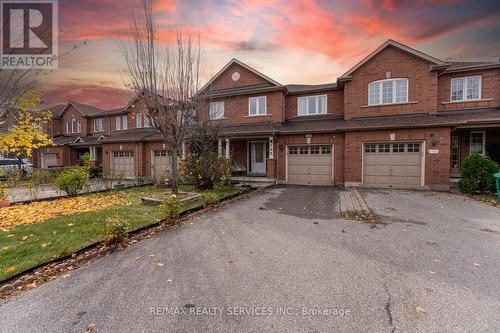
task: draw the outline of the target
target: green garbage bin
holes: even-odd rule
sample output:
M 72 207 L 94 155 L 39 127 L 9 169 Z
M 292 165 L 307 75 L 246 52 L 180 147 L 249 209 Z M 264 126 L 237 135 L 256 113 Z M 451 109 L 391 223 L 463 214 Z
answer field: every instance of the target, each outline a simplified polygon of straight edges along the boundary
M 500 172 L 499 172 L 495 174 L 494 175 L 496 182 L 497 198 L 500 199 Z

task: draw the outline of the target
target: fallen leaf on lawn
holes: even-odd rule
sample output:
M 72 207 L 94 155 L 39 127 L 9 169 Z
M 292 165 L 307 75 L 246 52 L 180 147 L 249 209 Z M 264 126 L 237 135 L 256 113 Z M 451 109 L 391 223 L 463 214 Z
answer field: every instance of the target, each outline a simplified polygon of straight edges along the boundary
M 429 271 L 430 274 L 435 274 L 437 273 L 433 271 Z
M 42 248 L 45 248 L 51 244 L 50 242 L 48 243 L 42 243 L 40 244 Z
M 158 266 L 162 267 L 165 265 L 162 263 L 157 263 Z
M 2 249 L 4 251 L 6 251 L 10 248 L 7 246 L 3 246 Z
M 13 234 L 9 234 L 8 236 L 7 234 L 7 238 L 13 237 L 14 235 Z
M 482 266 L 478 263 L 477 262 L 473 263 L 473 265 L 477 267 Z
M 17 269 L 16 268 L 15 266 L 8 266 L 4 268 L 4 272 L 9 273 L 13 272 Z
M 68 226 L 70 226 L 70 227 L 75 225 L 73 223 L 69 223 Z
M 420 306 L 416 306 L 415 309 L 415 311 L 422 313 L 428 313 L 427 310 Z
M 49 218 L 83 212 L 94 211 L 108 208 L 125 203 L 129 196 L 125 193 L 113 193 L 111 194 L 96 194 L 86 195 L 69 198 L 63 198 L 50 201 L 33 202 L 26 204 L 22 204 L 5 207 L 0 207 L 0 231 L 6 231 L 18 225 L 41 223 Z M 9 235 L 6 237 L 14 237 Z
M 24 241 L 28 239 L 28 236 L 24 236 L 20 239 Z

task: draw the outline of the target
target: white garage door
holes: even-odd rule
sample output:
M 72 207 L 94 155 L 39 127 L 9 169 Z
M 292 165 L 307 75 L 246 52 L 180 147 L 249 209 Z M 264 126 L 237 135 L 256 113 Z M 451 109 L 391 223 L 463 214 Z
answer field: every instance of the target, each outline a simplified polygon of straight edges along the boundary
M 116 151 L 112 153 L 111 166 L 111 170 L 112 174 L 123 173 L 127 178 L 131 178 L 135 177 L 135 172 L 134 151 Z
M 288 183 L 292 184 L 309 185 L 332 185 L 332 146 L 328 145 L 329 146 L 288 146 L 287 161 Z
M 171 156 L 167 150 L 153 150 L 152 153 L 152 175 L 155 181 L 159 181 L 163 180 L 170 175 L 171 171 Z
M 42 169 L 46 169 L 50 167 L 53 167 L 58 166 L 57 155 L 56 153 L 42 153 L 41 156 L 41 167 Z
M 385 187 L 414 188 L 421 187 L 422 167 L 422 143 L 365 143 L 364 148 L 363 177 L 363 184 L 369 186 Z

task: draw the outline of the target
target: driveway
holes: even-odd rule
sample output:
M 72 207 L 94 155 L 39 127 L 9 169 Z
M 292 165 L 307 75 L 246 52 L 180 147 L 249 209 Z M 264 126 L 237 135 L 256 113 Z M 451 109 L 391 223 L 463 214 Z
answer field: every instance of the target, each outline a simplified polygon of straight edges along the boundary
M 182 226 L 136 244 L 71 273 L 70 277 L 57 279 L 0 304 L 0 331 L 11 332 L 49 331 L 54 332 L 82 332 L 91 324 L 99 332 L 159 331 L 238 332 L 328 332 L 335 331 L 358 332 L 421 332 L 500 331 L 500 210 L 465 198 L 457 194 L 388 190 L 362 190 L 368 204 L 387 224 L 378 226 L 338 219 L 337 191 L 331 188 L 289 187 L 271 187 L 248 199 L 208 214 Z

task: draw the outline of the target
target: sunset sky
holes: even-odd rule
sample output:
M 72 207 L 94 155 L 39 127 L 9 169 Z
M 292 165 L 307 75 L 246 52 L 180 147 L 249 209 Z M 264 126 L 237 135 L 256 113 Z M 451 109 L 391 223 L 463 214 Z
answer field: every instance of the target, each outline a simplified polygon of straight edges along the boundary
M 368 53 L 390 38 L 406 44 L 443 60 L 466 61 L 496 61 L 500 56 L 500 1 L 406 0 L 315 1 L 311 0 L 282 1 L 278 0 L 215 0 L 185 1 L 165 0 L 160 2 L 158 14 L 159 28 L 166 34 L 182 31 L 201 35 L 204 54 L 203 61 L 207 76 L 214 74 L 232 58 L 237 58 L 283 84 L 295 83 L 316 84 L 332 82 Z M 130 11 L 129 0 L 59 0 L 60 54 L 78 45 L 72 53 L 62 59 L 58 71 L 44 73 L 41 82 L 47 105 L 74 100 L 104 108 L 124 106 L 130 94 L 125 88 L 127 76 L 119 42 L 128 37 Z

